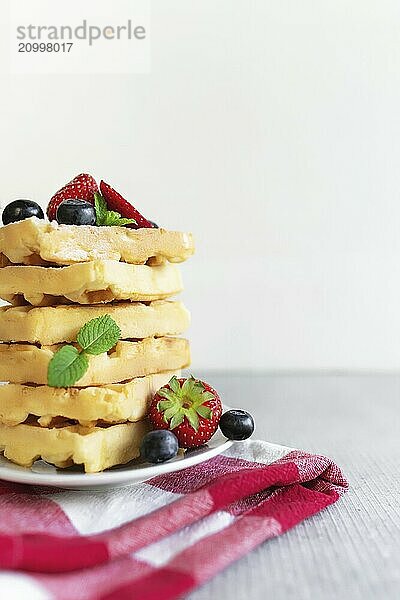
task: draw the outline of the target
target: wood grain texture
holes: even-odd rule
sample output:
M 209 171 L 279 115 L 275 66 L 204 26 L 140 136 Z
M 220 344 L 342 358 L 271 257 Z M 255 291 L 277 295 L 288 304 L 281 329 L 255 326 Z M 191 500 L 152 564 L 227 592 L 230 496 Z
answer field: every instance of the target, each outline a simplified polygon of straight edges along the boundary
M 281 537 L 267 542 L 189 596 L 190 600 L 208 600 L 212 598 L 235 600 L 259 600 L 269 598 L 276 600 L 374 599 L 397 600 L 400 596 L 400 375 L 331 375 L 294 374 L 278 375 L 204 373 L 204 377 L 220 391 L 225 402 L 231 406 L 247 408 L 254 415 L 257 428 L 256 437 L 330 456 L 341 466 L 350 483 L 350 491 L 335 505 L 301 524 Z

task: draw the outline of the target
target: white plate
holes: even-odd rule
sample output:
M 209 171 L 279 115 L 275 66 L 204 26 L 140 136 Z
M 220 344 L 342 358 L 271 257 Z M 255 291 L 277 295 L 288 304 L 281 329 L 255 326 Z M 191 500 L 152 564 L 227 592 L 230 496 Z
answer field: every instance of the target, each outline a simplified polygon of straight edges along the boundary
M 218 430 L 207 444 L 200 448 L 188 451 L 165 463 L 157 465 L 152 465 L 137 460 L 99 473 L 89 474 L 84 473 L 74 467 L 69 469 L 59 469 L 43 461 L 36 461 L 30 469 L 17 465 L 0 455 L 0 479 L 13 482 L 39 486 L 49 486 L 67 489 L 88 490 L 97 490 L 138 483 L 162 474 L 178 471 L 205 461 L 221 453 L 230 447 L 233 442 L 225 438 L 219 430 Z

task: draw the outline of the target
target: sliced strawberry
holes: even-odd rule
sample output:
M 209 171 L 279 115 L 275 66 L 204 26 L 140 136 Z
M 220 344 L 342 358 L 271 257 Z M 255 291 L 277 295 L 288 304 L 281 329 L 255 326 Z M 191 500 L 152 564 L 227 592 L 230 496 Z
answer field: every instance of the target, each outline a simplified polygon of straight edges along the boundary
M 130 225 L 131 228 L 154 228 L 155 224 L 147 219 L 131 204 L 126 200 L 115 190 L 109 185 L 102 180 L 100 183 L 100 191 L 106 201 L 108 209 L 119 213 L 121 217 L 134 219 L 138 225 Z
M 180 447 L 185 448 L 199 447 L 208 441 L 217 430 L 222 411 L 222 405 L 217 392 L 208 384 L 192 377 L 188 379 L 179 379 L 174 376 L 167 385 L 160 389 L 153 398 L 150 408 L 149 417 L 154 429 L 169 429 L 174 433 L 178 440 Z
M 56 218 L 57 209 L 61 202 L 67 199 L 80 199 L 88 201 L 94 204 L 94 196 L 95 192 L 98 192 L 98 187 L 94 178 L 88 174 L 83 173 L 77 176 L 54 194 L 49 203 L 47 209 L 47 215 L 50 221 Z

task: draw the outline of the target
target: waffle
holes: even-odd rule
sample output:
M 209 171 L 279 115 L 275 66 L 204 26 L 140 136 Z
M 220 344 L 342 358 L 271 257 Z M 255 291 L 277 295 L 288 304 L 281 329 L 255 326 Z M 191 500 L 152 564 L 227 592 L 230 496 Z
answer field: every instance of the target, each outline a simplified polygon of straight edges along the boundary
M 104 428 L 99 427 L 89 428 L 78 425 L 69 425 L 62 427 L 44 428 L 34 422 L 21 424 L 11 427 L 0 423 L 0 451 L 4 451 L 4 456 L 14 462 L 25 467 L 31 467 L 34 462 L 40 458 L 61 468 L 68 467 L 74 464 L 82 464 L 87 473 L 98 472 L 118 464 L 124 464 L 139 456 L 139 449 L 142 438 L 149 429 L 148 421 L 144 420 L 136 423 L 117 424 Z
M 29 306 L 13 307 L 0 307 L 0 340 L 7 342 L 11 341 L 37 343 L 44 345 L 51 345 L 63 342 L 75 341 L 78 331 L 85 323 L 94 318 L 107 314 L 111 316 L 121 329 L 121 339 L 140 339 L 155 336 L 177 335 L 186 330 L 189 325 L 190 315 L 182 303 L 169 301 L 155 301 L 149 304 L 122 302 L 113 304 L 89 306 L 75 305 L 62 305 L 55 307 L 39 307 L 33 308 Z
M 75 388 L 57 388 L 45 386 L 34 386 L 15 384 L 0 385 L 0 423 L 11 426 L 22 423 L 31 415 L 38 417 L 38 421 L 41 426 L 48 427 L 54 418 L 60 416 L 77 422 L 83 426 L 95 426 L 98 421 L 109 423 L 115 423 L 129 421 L 135 422 L 143 419 L 147 416 L 149 405 L 154 394 L 174 376 L 180 376 L 180 370 L 167 372 L 133 379 L 125 383 L 97 387 Z
M 0 386 L 0 451 L 13 462 L 28 468 L 40 458 L 61 468 L 82 464 L 87 473 L 99 472 L 115 465 L 124 464 L 137 457 L 142 438 L 151 429 L 147 418 L 150 402 L 156 392 L 190 363 L 189 341 L 178 337 L 189 325 L 190 315 L 181 302 L 166 300 L 182 291 L 181 275 L 174 263 L 183 262 L 194 253 L 192 234 L 157 229 L 61 225 L 32 217 L 0 228 L 0 298 L 12 305 L 0 308 L 0 381 L 8 382 Z M 58 388 L 47 385 L 49 363 L 57 351 L 66 343 L 76 344 L 77 333 L 87 322 L 108 314 L 121 329 L 120 339 L 112 349 L 97 356 L 87 355 L 88 367 L 83 376 L 70 387 Z
M 159 262 L 182 262 L 194 253 L 192 234 L 164 230 L 142 228 L 137 230 L 114 226 L 110 227 L 59 225 L 55 222 L 48 222 L 32 217 L 0 228 L 0 254 L 4 263 L 8 262 L 29 265 L 45 265 L 49 263 L 65 265 L 102 259 L 110 259 L 135 264 L 145 264 L 150 258 Z
M 9 266 L 0 268 L 0 298 L 15 304 L 25 304 L 24 300 L 32 305 L 39 306 L 70 302 L 81 304 L 94 304 L 116 300 L 147 301 L 162 299 L 175 295 L 182 290 L 181 276 L 177 268 L 170 264 L 157 266 L 135 265 L 109 260 L 98 260 L 61 267 L 23 266 Z
M 107 353 L 89 357 L 89 367 L 85 374 L 73 385 L 80 387 L 122 382 L 137 377 L 141 377 L 149 374 L 185 368 L 190 364 L 190 355 L 189 342 L 182 338 L 163 338 L 147 338 L 141 341 L 119 341 L 113 349 Z M 47 385 L 47 373 L 49 361 L 60 346 L 37 346 L 25 344 L 0 344 L 0 381 L 8 381 L 12 383 L 32 383 L 42 385 Z

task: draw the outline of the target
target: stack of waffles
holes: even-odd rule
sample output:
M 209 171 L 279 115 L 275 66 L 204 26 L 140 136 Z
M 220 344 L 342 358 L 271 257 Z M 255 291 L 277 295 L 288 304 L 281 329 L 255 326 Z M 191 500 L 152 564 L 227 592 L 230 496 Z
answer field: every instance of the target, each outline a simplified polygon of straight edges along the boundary
M 116 226 L 108 227 L 61 225 L 32 217 L 0 228 L 0 298 L 10 303 L 0 309 L 0 381 L 9 382 L 0 386 L 0 451 L 13 462 L 28 467 L 40 458 L 59 467 L 82 464 L 86 472 L 97 472 L 112 466 L 125 463 L 137 457 L 142 437 L 149 430 L 146 417 L 151 399 L 155 392 L 190 363 L 189 342 L 179 336 L 189 325 L 189 314 L 181 302 L 167 300 L 182 290 L 180 272 L 174 264 L 185 260 L 194 252 L 192 235 L 160 229 L 131 229 Z M 90 358 L 88 370 L 72 387 L 58 388 L 48 386 L 48 365 L 57 350 L 65 343 L 76 344 L 77 333 L 86 322 L 106 314 L 111 316 L 121 330 L 120 340 L 110 351 Z

